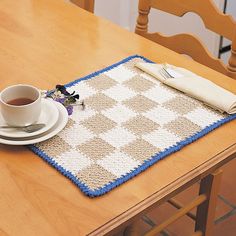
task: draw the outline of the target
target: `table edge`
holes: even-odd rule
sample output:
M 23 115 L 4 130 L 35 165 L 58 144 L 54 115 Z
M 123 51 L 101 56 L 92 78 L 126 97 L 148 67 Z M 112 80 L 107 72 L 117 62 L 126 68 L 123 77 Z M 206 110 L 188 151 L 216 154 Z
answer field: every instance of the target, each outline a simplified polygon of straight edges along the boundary
M 219 153 L 212 158 L 176 180 L 164 188 L 145 199 L 141 202 L 128 209 L 128 210 L 111 220 L 97 229 L 88 234 L 89 236 L 102 235 L 111 235 L 116 232 L 121 228 L 129 225 L 134 220 L 139 218 L 151 209 L 161 204 L 178 193 L 189 187 L 191 184 L 195 183 L 212 172 L 221 167 L 225 164 L 231 160 L 236 157 L 236 143 L 229 147 L 225 150 Z

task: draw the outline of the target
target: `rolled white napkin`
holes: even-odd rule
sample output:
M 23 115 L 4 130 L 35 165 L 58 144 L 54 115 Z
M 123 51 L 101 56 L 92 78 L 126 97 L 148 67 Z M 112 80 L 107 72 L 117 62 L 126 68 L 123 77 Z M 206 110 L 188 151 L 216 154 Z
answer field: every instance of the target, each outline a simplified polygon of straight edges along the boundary
M 232 114 L 236 113 L 236 95 L 206 79 L 195 74 L 183 68 L 173 66 L 173 65 L 164 64 L 144 63 L 137 63 L 135 66 L 164 83 L 165 84 L 183 92 L 186 94 L 199 100 L 213 108 L 218 110 L 222 112 L 227 112 L 228 114 Z M 163 73 L 159 72 L 163 67 L 175 78 L 167 78 L 163 77 Z

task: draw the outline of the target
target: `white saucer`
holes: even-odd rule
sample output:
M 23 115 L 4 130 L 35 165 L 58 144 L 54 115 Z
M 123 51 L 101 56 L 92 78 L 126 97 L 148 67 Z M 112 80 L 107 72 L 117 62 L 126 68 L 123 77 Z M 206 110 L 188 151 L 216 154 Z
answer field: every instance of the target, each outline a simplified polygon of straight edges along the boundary
M 0 142 L 1 144 L 16 145 L 25 145 L 37 143 L 44 141 L 54 136 L 58 133 L 64 128 L 67 123 L 68 119 L 68 114 L 66 108 L 61 104 L 57 102 L 53 102 L 57 108 L 59 112 L 59 117 L 55 125 L 49 130 L 39 135 L 31 137 L 21 138 L 22 139 L 16 138 L 11 138 L 0 136 Z
M 51 100 L 42 99 L 42 108 L 40 116 L 37 122 L 38 123 L 42 123 L 46 126 L 41 129 L 32 133 L 28 133 L 18 129 L 9 129 L 11 128 L 4 129 L 0 129 L 0 136 L 2 136 L 10 138 L 21 138 L 32 137 L 43 133 L 47 131 L 54 126 L 57 121 L 59 117 L 59 112 L 56 106 L 55 107 L 55 102 L 54 102 Z M 0 125 L 7 125 L 3 118 L 1 114 L 0 115 Z

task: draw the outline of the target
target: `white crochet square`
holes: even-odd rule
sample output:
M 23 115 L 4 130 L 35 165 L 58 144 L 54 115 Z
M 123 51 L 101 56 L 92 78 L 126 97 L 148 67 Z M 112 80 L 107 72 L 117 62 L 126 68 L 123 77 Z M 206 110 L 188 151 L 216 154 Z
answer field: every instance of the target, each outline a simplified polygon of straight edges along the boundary
M 217 121 L 224 118 L 224 115 L 211 111 L 205 108 L 198 108 L 194 110 L 183 116 L 185 117 L 192 121 L 194 123 L 202 127 L 203 128 L 207 126 L 212 124 Z
M 120 65 L 116 67 L 108 71 L 107 71 L 103 73 L 119 83 L 122 83 L 130 79 L 134 76 L 136 75 L 136 73 L 126 68 L 122 65 Z
M 96 93 L 98 92 L 87 84 L 86 85 L 85 81 L 81 81 L 81 82 L 73 86 L 68 88 L 67 90 L 71 93 L 74 91 L 75 91 L 75 93 L 80 95 L 80 98 L 84 100 L 85 99 L 95 94 Z
M 176 93 L 169 89 L 164 88 L 163 85 L 159 86 L 160 85 L 156 85 L 156 86 L 152 88 L 147 91 L 143 92 L 142 95 L 159 104 L 161 104 L 169 100 L 174 98 L 176 95 Z
M 74 108 L 73 106 L 73 112 L 71 116 L 69 117 L 72 119 L 77 123 L 79 123 L 95 115 L 97 112 L 92 109 L 91 109 L 87 107 L 83 110 L 79 107 L 75 106 Z
M 131 157 L 121 152 L 117 151 L 104 158 L 97 161 L 97 165 L 98 164 L 108 171 L 115 175 L 115 176 L 120 177 L 128 173 L 140 165 L 140 162 L 131 158 Z
M 136 138 L 137 137 L 126 129 L 121 127 L 116 127 L 107 132 L 100 135 L 100 137 L 108 143 L 115 147 L 115 148 L 119 148 L 135 140 Z
M 158 106 L 154 108 L 143 114 L 145 117 L 157 123 L 162 126 L 163 125 L 168 123 L 173 120 L 175 120 L 178 116 L 178 114 L 165 108 L 161 106 Z
M 85 128 L 84 126 L 80 125 L 76 124 L 78 125 L 75 125 L 70 128 L 64 130 L 59 133 L 58 136 L 59 136 L 67 143 L 71 146 L 73 147 L 77 147 L 76 146 L 86 142 L 91 139 L 95 136 L 92 132 Z
M 73 149 L 71 150 L 63 153 L 55 159 L 56 162 L 65 169 L 75 175 L 80 171 L 91 165 L 93 162 L 88 158 L 81 154 L 79 151 Z
M 163 128 L 158 128 L 158 129 L 148 134 L 142 136 L 142 138 L 154 146 L 158 148 L 162 151 L 167 148 L 173 145 L 174 145 L 181 140 L 180 137 L 179 137 Z
M 135 96 L 137 94 L 130 89 L 120 84 L 116 84 L 118 85 L 112 87 L 112 88 L 105 90 L 103 93 L 109 97 L 115 100 L 116 101 L 121 102 L 125 100 Z
M 119 124 L 128 120 L 132 118 L 138 114 L 134 112 L 130 109 L 123 105 L 119 104 L 118 104 L 112 108 L 102 111 L 102 114 L 112 120 Z

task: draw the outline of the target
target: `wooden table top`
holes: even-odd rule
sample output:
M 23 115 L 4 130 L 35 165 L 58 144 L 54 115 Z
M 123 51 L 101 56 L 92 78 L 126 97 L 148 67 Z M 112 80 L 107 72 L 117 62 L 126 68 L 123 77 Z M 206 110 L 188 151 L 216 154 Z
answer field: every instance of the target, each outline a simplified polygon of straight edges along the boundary
M 84 195 L 77 187 L 38 157 L 24 147 L 19 147 L 0 145 L 0 235 L 45 235 L 69 235 L 104 234 L 127 221 L 127 220 L 164 199 L 191 180 L 199 178 L 225 163 L 235 156 L 236 146 L 236 121 L 232 121 L 172 155 L 159 162 L 141 174 L 105 195 L 92 199 Z M 29 83 L 43 89 L 53 88 L 57 83 L 63 84 L 112 64 L 128 56 L 135 54 L 142 55 L 156 62 L 166 62 L 189 69 L 236 93 L 236 81 L 143 38 L 127 31 L 107 21 L 97 17 L 63 0 L 0 0 L 0 89 L 12 84 L 21 83 Z

